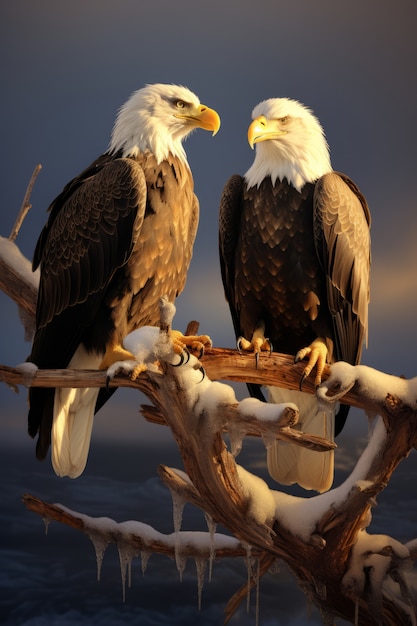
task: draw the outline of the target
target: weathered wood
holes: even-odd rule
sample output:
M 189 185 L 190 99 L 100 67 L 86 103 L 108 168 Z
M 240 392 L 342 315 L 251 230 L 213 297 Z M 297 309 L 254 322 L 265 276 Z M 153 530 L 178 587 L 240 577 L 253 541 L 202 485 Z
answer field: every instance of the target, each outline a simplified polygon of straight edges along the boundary
M 10 298 L 30 316 L 34 318 L 36 308 L 37 290 L 32 283 L 28 283 L 22 286 L 21 280 L 21 276 L 12 265 L 6 263 L 1 254 L 0 255 L 0 290 L 7 294 Z
M 168 468 L 160 467 L 160 475 L 171 490 L 203 509 L 212 519 L 228 528 L 243 546 L 248 544 L 260 559 L 259 569 L 261 576 L 276 558 L 282 558 L 290 567 L 307 596 L 321 609 L 324 615 L 338 616 L 353 622 L 358 609 L 360 626 L 415 624 L 417 614 L 403 577 L 401 557 L 393 551 L 389 537 L 379 554 L 387 558 L 387 576 L 398 582 L 403 604 L 383 596 L 380 588 L 349 586 L 345 579 L 359 535 L 369 524 L 374 499 L 388 484 L 393 472 L 417 442 L 417 412 L 415 407 L 408 406 L 388 387 L 384 400 L 376 399 L 369 389 L 354 384 L 342 401 L 382 416 L 387 432 L 380 447 L 374 452 L 371 461 L 361 477 L 361 484 L 354 483 L 342 501 L 337 501 L 335 489 L 310 535 L 303 538 L 279 520 L 279 510 L 271 523 L 256 516 L 251 507 L 251 500 L 239 475 L 240 470 L 223 439 L 223 432 L 236 419 L 256 434 L 264 434 L 256 419 L 243 419 L 238 413 L 235 403 L 219 406 L 218 428 L 208 423 L 205 413 L 198 413 L 195 404 L 189 402 L 180 379 L 180 369 L 161 362 L 160 372 L 147 372 L 134 382 L 124 375 L 107 382 L 105 372 L 59 370 L 54 372 L 38 370 L 33 377 L 15 368 L 0 365 L 0 380 L 13 387 L 24 384 L 49 387 L 126 386 L 136 388 L 146 394 L 153 406 L 141 407 L 146 418 L 169 425 L 177 443 L 188 478 Z M 257 369 L 253 358 L 233 350 L 213 349 L 206 350 L 202 363 L 210 380 L 229 380 L 277 385 L 293 389 L 298 389 L 303 365 L 293 363 L 292 357 L 278 354 L 262 355 Z M 30 282 L 13 274 L 13 269 L 3 262 L 0 266 L 0 287 L 30 314 L 34 315 L 34 294 Z M 85 532 L 84 518 L 26 496 L 24 504 L 44 517 L 53 518 Z M 227 620 L 245 593 L 240 589 L 231 600 L 227 609 Z M 304 391 L 316 393 L 308 379 L 303 386 Z M 322 380 L 327 381 L 330 372 L 327 367 Z M 337 396 L 337 386 L 328 394 Z M 417 553 L 403 552 L 414 559 Z M 273 435 L 280 436 L 281 424 Z M 116 543 L 120 538 L 115 536 L 111 539 Z M 155 546 L 155 551 L 162 550 L 161 546 Z M 255 584 L 254 576 L 249 585 Z
M 162 380 L 162 376 L 150 375 L 145 372 L 135 380 L 131 380 L 127 375 L 119 375 L 108 381 L 105 371 L 83 370 L 38 370 L 29 376 L 24 369 L 13 368 L 0 364 L 0 382 L 3 382 L 16 389 L 18 385 L 32 386 L 53 388 L 58 387 L 131 387 L 149 395 L 150 389 L 155 386 L 159 387 L 158 380 Z M 291 429 L 292 425 L 296 424 L 298 420 L 298 413 L 291 406 L 285 409 L 279 421 L 274 423 L 257 420 L 255 416 L 240 415 L 237 403 L 224 408 L 225 421 L 240 428 L 243 434 L 250 436 L 264 436 L 273 437 L 319 451 L 323 451 L 335 448 L 335 444 L 318 436 Z M 154 423 L 168 425 L 161 408 L 142 406 L 142 412 L 146 419 Z
M 39 163 L 34 169 L 23 199 L 21 207 L 14 225 L 12 230 L 9 236 L 9 241 L 15 241 L 18 234 L 21 226 L 28 212 L 32 206 L 29 201 L 30 201 L 31 194 L 38 175 L 43 167 Z
M 21 499 L 28 510 L 36 513 L 47 522 L 54 521 L 63 524 L 88 535 L 93 532 L 99 534 L 94 525 L 94 518 L 68 510 L 61 505 L 48 503 L 30 494 L 24 494 Z M 171 558 L 175 558 L 176 546 L 172 539 L 172 535 L 166 535 L 158 532 L 159 540 L 150 540 L 149 533 L 129 532 L 129 541 L 138 553 L 144 551 L 166 555 Z M 180 532 L 178 534 L 178 544 L 181 549 L 181 555 L 185 557 L 195 557 L 210 558 L 211 549 L 209 545 L 201 545 L 198 552 L 195 545 L 191 546 L 188 540 L 182 540 L 182 535 L 188 538 L 189 534 Z M 225 547 L 221 545 L 221 535 L 219 542 L 213 544 L 217 558 L 227 558 L 244 557 L 247 552 L 246 547 L 237 542 L 231 547 Z M 110 531 L 102 533 L 102 539 L 115 544 L 126 539 L 122 525 L 119 529 L 118 524 L 114 520 L 114 528 Z
M 200 360 L 210 380 L 223 380 L 281 386 L 291 389 L 299 389 L 300 382 L 304 366 L 303 363 L 295 363 L 292 356 L 279 353 L 272 353 L 267 356 L 261 356 L 258 368 L 252 355 L 225 348 L 209 348 Z M 143 378 L 133 382 L 127 375 L 118 375 L 107 381 L 106 371 L 84 370 L 42 370 L 38 369 L 30 384 L 42 387 L 84 387 L 88 386 L 99 387 L 123 387 L 140 388 L 143 384 Z M 356 388 L 352 388 L 342 399 L 345 404 L 371 410 L 375 409 L 375 403 L 358 394 Z M 24 376 L 21 371 L 16 368 L 0 365 L 0 381 L 16 384 L 29 384 L 24 382 Z M 305 380 L 302 388 L 306 393 L 315 394 L 316 390 L 311 380 Z M 331 368 L 326 365 L 323 375 L 323 381 L 327 380 Z
M 160 467 L 160 475 L 164 483 L 181 497 L 201 508 L 217 522 L 226 526 L 241 543 L 253 546 L 254 552 L 261 559 L 260 570 L 261 575 L 276 558 L 282 558 L 288 565 L 311 600 L 325 612 L 353 621 L 357 602 L 360 610 L 360 625 L 376 625 L 382 618 L 384 625 L 409 624 L 407 611 L 389 599 L 384 599 L 382 616 L 375 613 L 375 608 L 368 597 L 351 597 L 343 585 L 343 578 L 348 568 L 352 549 L 362 528 L 368 525 L 368 519 L 375 496 L 384 489 L 397 465 L 409 452 L 417 435 L 417 417 L 414 410 L 404 405 L 399 399 L 388 393 L 384 402 L 377 406 L 368 398 L 368 402 L 384 416 L 387 432 L 382 447 L 374 457 L 366 473 L 361 478 L 365 486 L 353 486 L 345 500 L 337 505 L 330 505 L 317 522 L 314 533 L 305 541 L 276 519 L 272 528 L 251 516 L 250 504 L 242 488 L 234 458 L 227 449 L 220 431 L 213 430 L 211 425 L 191 408 L 178 378 L 179 369 L 164 363 L 163 374 L 149 373 L 142 377 L 151 379 L 145 391 L 161 413 L 174 434 L 189 480 L 185 479 L 170 468 Z M 227 619 L 245 594 L 244 585 L 233 598 L 227 608 Z M 398 562 L 393 558 L 389 571 L 394 579 L 401 578 Z M 233 408 L 225 407 L 225 422 Z M 92 377 L 88 371 L 84 377 Z M 250 586 L 257 581 L 253 577 Z

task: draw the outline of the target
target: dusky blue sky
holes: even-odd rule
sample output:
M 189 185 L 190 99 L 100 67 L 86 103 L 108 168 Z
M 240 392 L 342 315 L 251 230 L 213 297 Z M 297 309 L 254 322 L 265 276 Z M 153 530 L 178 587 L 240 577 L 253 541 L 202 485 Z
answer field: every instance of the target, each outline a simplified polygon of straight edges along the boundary
M 185 292 L 177 302 L 176 326 L 183 329 L 191 318 L 201 321 L 201 330 L 210 334 L 216 346 L 234 346 L 232 326 L 222 290 L 217 253 L 217 221 L 219 200 L 224 183 L 232 173 L 245 173 L 254 157 L 245 139 L 252 109 L 262 99 L 278 96 L 296 98 L 312 108 L 324 126 L 331 151 L 333 167 L 350 175 L 366 195 L 372 212 L 372 271 L 369 342 L 362 361 L 384 372 L 416 376 L 417 261 L 415 192 L 417 87 L 415 77 L 417 50 L 415 31 L 417 8 L 414 1 L 353 0 L 347 4 L 333 0 L 271 0 L 198 3 L 187 0 L 117 0 L 74 0 L 65 3 L 48 0 L 4 0 L 0 6 L 1 128 L 2 146 L 0 235 L 9 236 L 33 168 L 40 162 L 43 168 L 31 197 L 33 207 L 16 241 L 25 255 L 31 259 L 37 237 L 46 219 L 46 208 L 65 183 L 107 148 L 116 111 L 134 90 L 154 81 L 185 84 L 221 115 L 222 127 L 215 138 L 199 130 L 188 139 L 186 148 L 200 202 L 200 226 Z M 8 455 L 6 470 L 20 475 L 2 484 L 14 500 L 13 523 L 18 530 L 23 525 L 27 542 L 22 549 L 25 563 L 39 563 L 45 553 L 18 503 L 27 471 L 31 490 L 36 490 L 36 478 L 40 473 L 41 495 L 48 499 L 63 483 L 52 475 L 49 461 L 41 465 L 33 461 L 34 444 L 26 435 L 26 391 L 16 396 L 4 386 L 0 388 L 2 445 L 17 453 Z M 139 401 L 133 391 L 118 392 L 96 419 L 93 437 L 93 456 L 113 441 L 118 446 L 137 440 L 139 484 L 148 470 L 143 444 L 176 451 L 167 430 L 149 425 L 138 415 Z M 0 293 L 2 332 L 0 361 L 12 366 L 23 361 L 29 352 L 14 303 Z M 122 455 L 118 452 L 97 468 L 93 457 L 80 483 L 70 481 L 63 491 L 75 509 L 83 507 L 80 489 L 97 494 L 97 476 L 118 476 Z M 364 434 L 364 417 L 356 411 L 347 424 L 345 437 Z M 65 572 L 67 532 L 62 535 L 62 554 L 48 554 L 48 564 Z M 20 594 L 30 586 L 30 570 L 22 566 L 15 579 Z M 40 603 L 30 611 L 34 619 L 10 623 L 47 623 Z M 207 624 L 220 623 L 214 599 L 206 610 Z M 105 497 L 96 510 L 97 514 L 110 515 Z M 143 520 L 144 511 L 137 505 L 129 514 Z M 95 585 L 93 593 L 101 597 L 106 593 Z M 262 624 L 287 623 L 267 618 Z M 51 598 L 50 615 L 58 608 Z M 85 581 L 94 581 L 94 567 Z M 115 491 L 109 487 L 107 498 L 112 499 Z M 114 605 L 115 612 L 130 609 Z M 397 513 L 392 506 L 393 528 Z

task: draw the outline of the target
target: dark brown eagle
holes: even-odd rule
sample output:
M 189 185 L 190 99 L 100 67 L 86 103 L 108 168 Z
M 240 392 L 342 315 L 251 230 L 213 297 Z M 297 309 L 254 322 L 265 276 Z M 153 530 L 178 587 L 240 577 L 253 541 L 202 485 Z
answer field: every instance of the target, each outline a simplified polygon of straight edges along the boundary
M 194 93 L 182 86 L 155 84 L 136 91 L 120 109 L 114 127 L 109 149 L 78 176 L 68 183 L 49 208 L 49 219 L 40 236 L 34 253 L 33 270 L 40 266 L 40 281 L 36 317 L 36 331 L 29 361 L 44 369 L 68 368 L 95 369 L 107 368 L 113 363 L 133 356 L 121 346 L 125 336 L 142 325 L 159 325 L 159 300 L 165 295 L 171 302 L 184 288 L 198 223 L 199 206 L 182 141 L 197 127 L 217 133 L 220 125 L 218 113 L 202 104 Z M 57 475 L 75 477 L 81 475 L 87 460 L 94 415 L 110 395 L 106 390 L 90 389 L 32 389 L 29 395 L 30 408 L 28 422 L 29 434 L 33 437 L 39 434 L 36 449 L 37 458 L 44 459 L 52 440 L 52 464 Z
M 296 355 L 296 361 L 309 356 L 303 376 L 308 376 L 313 367 L 317 366 L 316 385 L 320 384 L 324 363 L 342 360 L 355 365 L 360 361 L 363 342 L 367 338 L 370 260 L 370 213 L 365 199 L 354 183 L 345 175 L 332 171 L 328 146 L 321 125 L 308 108 L 293 99 L 267 99 L 255 107 L 247 135 L 251 148 L 256 144 L 256 158 L 244 177 L 233 175 L 224 188 L 220 209 L 220 257 L 222 277 L 239 347 L 258 352 L 272 348 L 280 352 Z M 298 483 L 307 489 L 327 490 L 333 482 L 333 451 L 322 453 L 277 441 L 268 451 L 268 470 L 277 481 L 284 484 Z M 295 402 L 300 408 L 300 429 L 331 439 L 343 428 L 349 407 L 342 405 L 337 416 L 319 410 L 315 397 L 274 387 L 269 389 L 271 402 Z M 260 387 L 249 385 L 250 394 L 263 399 Z

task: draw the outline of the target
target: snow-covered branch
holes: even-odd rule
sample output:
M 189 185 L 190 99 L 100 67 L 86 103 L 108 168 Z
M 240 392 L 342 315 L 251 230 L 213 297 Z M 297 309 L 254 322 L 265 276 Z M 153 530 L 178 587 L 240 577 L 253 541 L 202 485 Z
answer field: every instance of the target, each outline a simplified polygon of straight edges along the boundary
M 384 418 L 377 421 L 368 445 L 348 479 L 340 486 L 326 493 L 308 499 L 295 497 L 270 489 L 263 481 L 236 463 L 235 456 L 240 449 L 239 441 L 256 422 L 263 422 L 263 437 L 267 443 L 282 431 L 292 432 L 287 420 L 297 416 L 294 407 L 276 405 L 272 408 L 248 399 L 237 402 L 233 390 L 226 384 L 211 381 L 207 373 L 204 377 L 195 356 L 178 368 L 173 352 L 166 349 L 167 335 L 146 328 L 136 331 L 134 345 L 148 344 L 149 336 L 156 337 L 155 346 L 149 353 L 149 370 L 136 381 L 147 380 L 144 391 L 163 420 L 171 429 L 183 459 L 185 471 L 160 466 L 160 476 L 173 495 L 174 507 L 181 507 L 188 501 L 201 508 L 210 519 L 227 527 L 241 544 L 251 545 L 259 556 L 261 574 L 276 557 L 285 560 L 310 598 L 325 612 L 352 620 L 359 614 L 361 624 L 374 624 L 377 607 L 385 624 L 406 623 L 415 610 L 407 583 L 406 571 L 412 555 L 409 549 L 390 537 L 376 537 L 368 533 L 375 497 L 385 488 L 396 466 L 409 452 L 416 439 L 417 417 L 414 402 L 416 381 L 401 381 L 361 366 L 343 371 L 344 364 L 336 367 L 320 394 L 322 402 L 329 399 L 330 390 L 341 389 L 357 387 L 365 399 L 364 404 L 371 407 Z M 377 601 L 386 578 L 396 581 L 399 594 Z M 227 430 L 232 433 L 230 450 L 226 445 L 222 434 Z M 367 573 L 370 562 L 375 573 L 370 587 Z M 244 595 L 243 588 L 234 598 L 228 610 Z M 122 377 L 111 379 L 110 384 L 118 384 Z M 239 421 L 239 414 L 250 422 Z M 158 359 L 158 367 L 150 365 Z M 373 376 L 375 384 L 369 384 Z
M 61 504 L 49 504 L 29 494 L 24 494 L 22 499 L 27 509 L 39 514 L 47 525 L 53 520 L 69 526 L 88 535 L 94 543 L 95 538 L 101 537 L 101 543 L 123 545 L 127 550 L 127 544 L 131 545 L 132 556 L 143 552 L 150 553 L 159 553 L 175 559 L 175 551 L 179 549 L 184 557 L 198 557 L 209 559 L 214 552 L 217 558 L 228 557 L 241 557 L 246 555 L 248 549 L 236 539 L 228 535 L 213 533 L 212 542 L 210 540 L 210 533 L 195 533 L 184 531 L 168 534 L 160 533 L 147 524 L 135 521 L 119 523 L 107 517 L 98 519 L 69 509 Z
M 295 429 L 298 408 L 293 405 L 265 405 L 250 398 L 237 402 L 233 389 L 218 380 L 240 380 L 298 388 L 301 365 L 293 365 L 292 358 L 274 354 L 261 358 L 258 370 L 251 357 L 227 350 L 208 350 L 200 363 L 194 356 L 181 365 L 169 346 L 169 337 L 166 332 L 147 328 L 136 331 L 135 345 L 146 345 L 148 370 L 134 382 L 114 368 L 108 381 L 109 372 L 73 371 L 40 371 L 26 364 L 17 368 L 0 366 L 0 380 L 11 386 L 130 386 L 143 391 L 153 405 L 141 408 L 146 418 L 170 426 L 184 463 L 184 470 L 160 467 L 160 476 L 173 495 L 174 507 L 178 512 L 187 500 L 201 508 L 210 521 L 211 535 L 215 524 L 222 523 L 233 535 L 233 550 L 245 546 L 259 558 L 258 574 L 262 575 L 277 557 L 285 560 L 308 596 L 329 616 L 338 616 L 361 625 L 388 624 L 416 624 L 416 609 L 407 578 L 408 563 L 416 556 L 414 537 L 404 546 L 391 537 L 370 534 L 371 513 L 376 497 L 387 485 L 396 467 L 417 443 L 417 379 L 406 380 L 384 374 L 370 368 L 337 364 L 326 370 L 318 396 L 323 403 L 340 400 L 366 409 L 368 413 L 378 416 L 368 445 L 345 483 L 326 493 L 311 498 L 298 498 L 269 488 L 265 482 L 236 463 L 241 441 L 248 434 L 261 435 L 266 444 L 278 437 L 311 447 L 326 449 L 332 443 L 308 436 Z M 144 539 L 157 531 L 141 528 L 132 541 L 127 535 L 140 522 L 127 522 L 125 527 L 88 518 L 87 527 L 101 546 L 111 541 L 124 545 L 123 562 L 128 563 L 130 553 L 150 547 Z M 33 283 L 26 279 L 24 263 L 15 277 L 2 280 L 0 287 L 16 300 L 18 291 L 27 312 L 33 311 Z M 87 518 L 61 507 L 49 508 L 48 516 L 58 520 L 79 519 L 73 526 L 85 532 Z M 226 615 L 227 620 L 244 594 L 240 589 L 230 602 Z M 203 558 L 199 552 L 203 541 L 198 547 L 190 541 L 190 554 Z M 1 254 L 0 275 L 8 264 L 8 254 Z M 213 552 L 213 539 L 205 545 L 204 558 Z M 19 289 L 8 287 L 9 280 L 20 281 Z M 230 449 L 223 438 L 226 430 L 230 436 Z M 257 576 L 251 576 L 250 585 L 256 584 Z M 38 503 L 39 511 L 50 505 Z M 174 534 L 181 533 L 178 521 Z M 304 390 L 314 392 L 307 383 Z M 387 589 L 388 579 L 394 586 Z

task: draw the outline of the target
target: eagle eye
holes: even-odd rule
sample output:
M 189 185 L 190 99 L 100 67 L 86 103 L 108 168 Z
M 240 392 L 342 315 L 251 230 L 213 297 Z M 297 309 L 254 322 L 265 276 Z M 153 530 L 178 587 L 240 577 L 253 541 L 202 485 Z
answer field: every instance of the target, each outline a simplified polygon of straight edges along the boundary
M 186 103 L 182 100 L 175 100 L 174 103 L 177 109 L 184 109 L 186 107 Z
M 286 124 L 289 120 L 289 116 L 283 116 L 285 117 L 278 118 L 278 121 L 282 124 Z

